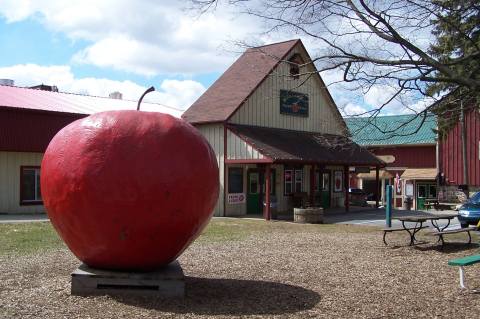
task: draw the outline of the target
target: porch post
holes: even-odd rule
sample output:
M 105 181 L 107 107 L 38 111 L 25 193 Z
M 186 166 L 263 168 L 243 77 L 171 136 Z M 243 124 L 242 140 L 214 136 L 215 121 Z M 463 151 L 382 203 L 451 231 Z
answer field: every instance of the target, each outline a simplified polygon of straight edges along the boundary
M 314 195 L 315 189 L 315 168 L 316 168 L 315 164 L 313 164 L 311 165 L 310 174 L 310 206 L 313 207 L 315 206 L 315 199 Z
M 271 210 L 270 206 L 271 198 L 270 200 L 271 186 L 271 168 L 270 164 L 266 164 L 265 175 L 265 202 L 264 217 L 267 221 L 271 219 Z
M 344 179 L 345 197 L 345 201 L 344 203 L 345 211 L 349 212 L 349 181 L 350 183 L 349 174 L 349 167 L 350 166 L 346 165 L 344 167 Z
M 379 181 L 379 166 L 376 166 L 376 178 L 375 189 L 376 207 L 377 209 L 379 206 L 379 190 L 380 186 Z

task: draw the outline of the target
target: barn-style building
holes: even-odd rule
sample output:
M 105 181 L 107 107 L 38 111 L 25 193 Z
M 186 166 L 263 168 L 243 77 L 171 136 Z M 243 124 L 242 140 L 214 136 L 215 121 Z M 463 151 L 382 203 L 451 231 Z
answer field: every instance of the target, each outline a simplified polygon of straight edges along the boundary
M 40 179 L 40 167 L 44 152 L 53 136 L 62 128 L 72 122 L 96 112 L 111 110 L 135 110 L 138 102 L 119 99 L 98 97 L 57 92 L 50 90 L 48 86 L 40 86 L 43 90 L 0 85 L 0 213 L 41 213 L 45 212 L 41 196 Z M 178 117 L 182 114 L 180 110 L 153 103 L 143 103 L 142 108 L 171 114 Z
M 214 149 L 219 163 L 221 191 L 215 210 L 215 216 L 233 216 L 263 213 L 266 219 L 272 218 L 272 210 L 289 213 L 294 205 L 319 205 L 325 207 L 348 207 L 348 177 L 350 167 L 370 167 L 377 171 L 385 164 L 369 152 L 349 139 L 346 124 L 300 39 L 283 42 L 249 49 L 181 116 L 187 121 L 194 125 L 208 140 Z

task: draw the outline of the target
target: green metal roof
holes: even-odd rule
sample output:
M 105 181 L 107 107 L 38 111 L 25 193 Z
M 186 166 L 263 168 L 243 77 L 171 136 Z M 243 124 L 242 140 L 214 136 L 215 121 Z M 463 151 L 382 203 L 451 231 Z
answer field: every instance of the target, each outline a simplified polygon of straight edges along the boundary
M 435 144 L 436 140 L 436 133 L 433 131 L 436 127 L 436 117 L 430 113 L 423 122 L 423 115 L 403 115 L 367 117 L 344 118 L 353 140 L 358 144 L 366 146 L 373 145 L 400 145 L 423 144 Z

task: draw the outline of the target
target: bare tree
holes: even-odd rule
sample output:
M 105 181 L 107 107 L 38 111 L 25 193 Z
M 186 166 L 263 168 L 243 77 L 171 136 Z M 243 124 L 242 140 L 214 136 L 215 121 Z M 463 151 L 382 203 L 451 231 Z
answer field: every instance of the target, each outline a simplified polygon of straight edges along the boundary
M 236 6 L 240 12 L 257 17 L 266 23 L 265 32 L 282 31 L 289 30 L 301 35 L 309 40 L 321 43 L 324 49 L 314 53 L 312 60 L 319 72 L 331 70 L 341 70 L 343 77 L 342 81 L 365 94 L 375 86 L 389 87 L 390 96 L 383 103 L 361 115 L 375 117 L 387 106 L 400 101 L 404 107 L 424 118 L 435 106 L 440 114 L 446 113 L 451 114 L 460 109 L 460 101 L 464 99 L 471 105 L 472 101 L 477 101 L 480 94 L 480 51 L 479 30 L 480 4 L 477 0 L 276 0 L 222 0 L 191 0 L 194 6 L 202 12 L 215 9 L 219 4 Z M 462 45 L 469 49 L 457 50 L 453 47 L 442 51 L 443 45 L 441 37 L 445 35 L 446 30 L 453 34 L 456 39 L 461 39 Z M 420 109 L 411 109 L 413 99 L 432 101 Z M 400 123 L 400 129 L 409 123 Z

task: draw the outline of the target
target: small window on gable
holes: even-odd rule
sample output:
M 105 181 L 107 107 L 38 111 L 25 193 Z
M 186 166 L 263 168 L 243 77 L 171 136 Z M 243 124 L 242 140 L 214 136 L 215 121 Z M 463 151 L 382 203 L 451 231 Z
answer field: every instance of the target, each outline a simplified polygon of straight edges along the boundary
M 288 59 L 288 62 L 290 66 L 290 76 L 291 76 L 295 79 L 299 79 L 300 73 L 300 66 L 304 63 L 302 57 L 297 53 L 293 55 Z

